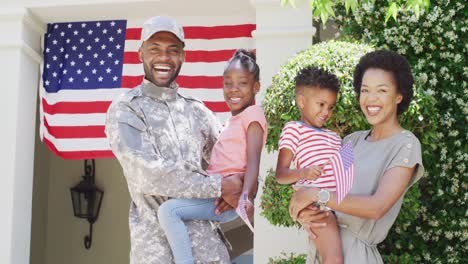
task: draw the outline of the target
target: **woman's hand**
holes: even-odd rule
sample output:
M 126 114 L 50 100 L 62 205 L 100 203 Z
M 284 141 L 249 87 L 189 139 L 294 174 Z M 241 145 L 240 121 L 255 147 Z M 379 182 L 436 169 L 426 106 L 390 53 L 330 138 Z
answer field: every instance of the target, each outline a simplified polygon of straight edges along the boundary
M 318 196 L 317 196 L 319 189 L 314 187 L 301 187 L 297 189 L 296 189 L 291 199 L 289 209 L 290 214 L 294 221 L 296 221 L 301 210 L 305 208 L 314 202 L 318 201 Z
M 308 233 L 311 240 L 313 240 L 317 238 L 316 234 L 312 231 L 312 228 L 322 228 L 326 226 L 327 224 L 326 220 L 330 213 L 330 212 L 325 211 L 321 211 L 317 206 L 309 206 L 300 211 L 300 212 L 297 219 L 298 221 L 302 226 Z

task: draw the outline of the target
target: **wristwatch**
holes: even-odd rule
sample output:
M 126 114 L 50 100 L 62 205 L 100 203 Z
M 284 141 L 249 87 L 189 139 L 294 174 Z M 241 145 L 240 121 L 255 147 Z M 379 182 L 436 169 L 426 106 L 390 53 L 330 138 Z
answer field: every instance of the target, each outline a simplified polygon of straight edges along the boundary
M 326 209 L 326 205 L 330 199 L 330 195 L 329 191 L 325 189 L 322 189 L 318 192 L 317 197 L 318 195 L 318 200 L 317 202 L 320 208 L 320 210 L 324 210 Z

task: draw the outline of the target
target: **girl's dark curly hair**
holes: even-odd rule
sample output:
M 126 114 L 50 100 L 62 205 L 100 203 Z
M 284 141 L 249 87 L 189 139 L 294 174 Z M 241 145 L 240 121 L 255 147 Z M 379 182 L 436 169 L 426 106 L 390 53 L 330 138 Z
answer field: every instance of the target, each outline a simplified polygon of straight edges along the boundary
M 392 51 L 386 50 L 378 50 L 365 54 L 360 60 L 355 68 L 353 86 L 359 100 L 362 81 L 364 73 L 370 68 L 379 69 L 392 73 L 398 92 L 402 95 L 403 99 L 397 106 L 397 115 L 399 115 L 406 111 L 413 97 L 413 87 L 414 81 L 410 66 L 406 58 Z
M 250 51 L 243 49 L 238 49 L 231 58 L 228 62 L 226 66 L 224 71 L 226 71 L 233 62 L 239 61 L 243 68 L 249 72 L 254 76 L 254 81 L 259 81 L 260 77 L 260 70 L 258 65 L 256 62 L 256 55 L 254 51 Z

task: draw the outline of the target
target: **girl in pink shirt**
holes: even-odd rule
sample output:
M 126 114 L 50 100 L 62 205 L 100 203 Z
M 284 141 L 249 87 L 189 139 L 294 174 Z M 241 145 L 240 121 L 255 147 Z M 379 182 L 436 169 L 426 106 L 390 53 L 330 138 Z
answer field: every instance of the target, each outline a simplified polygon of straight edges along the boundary
M 249 52 L 241 49 L 237 51 L 229 61 L 224 71 L 224 84 L 223 91 L 225 100 L 233 116 L 226 123 L 212 151 L 210 163 L 207 172 L 211 174 L 217 174 L 224 178 L 234 174 L 245 174 L 241 198 L 246 197 L 240 204 L 250 217 L 253 213 L 254 206 L 252 202 L 257 190 L 257 182 L 261 152 L 267 136 L 267 125 L 263 110 L 260 106 L 255 105 L 255 95 L 260 89 L 259 70 L 254 53 Z M 227 222 L 236 218 L 237 214 L 233 208 L 237 205 L 230 205 L 223 201 L 214 199 L 171 199 L 163 203 L 158 210 L 158 218 L 170 245 L 176 264 L 193 264 L 192 246 L 184 221 L 191 220 L 210 220 L 222 222 Z M 221 213 L 215 210 L 219 202 L 221 210 L 232 209 Z

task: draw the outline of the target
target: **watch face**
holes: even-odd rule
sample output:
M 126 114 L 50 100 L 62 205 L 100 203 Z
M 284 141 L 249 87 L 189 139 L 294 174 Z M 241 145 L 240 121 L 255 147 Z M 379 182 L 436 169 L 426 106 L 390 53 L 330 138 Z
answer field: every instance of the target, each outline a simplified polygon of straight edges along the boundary
M 318 194 L 319 198 L 319 201 L 322 202 L 328 202 L 330 195 L 328 191 L 324 190 L 320 190 Z

